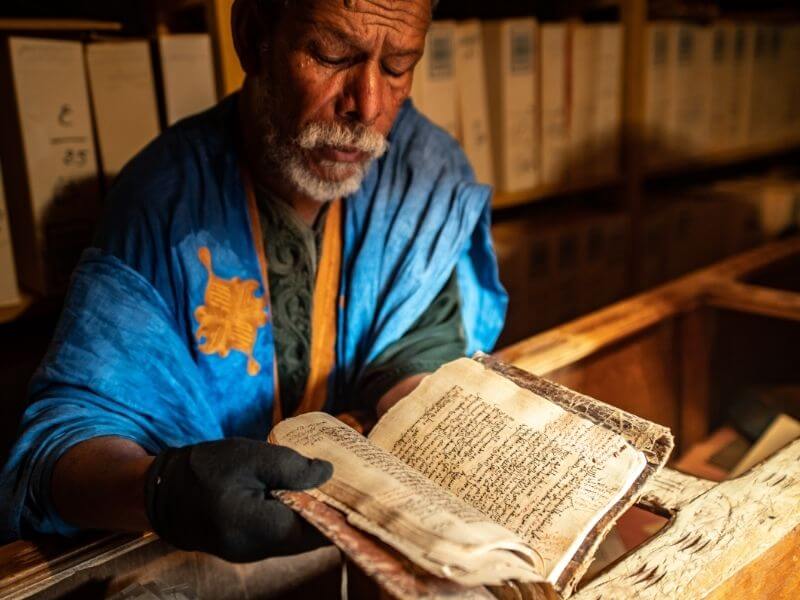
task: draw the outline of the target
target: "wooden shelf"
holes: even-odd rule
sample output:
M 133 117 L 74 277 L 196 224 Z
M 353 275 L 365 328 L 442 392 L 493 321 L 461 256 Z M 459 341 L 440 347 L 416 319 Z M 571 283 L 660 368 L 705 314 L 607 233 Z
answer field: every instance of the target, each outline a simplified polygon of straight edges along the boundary
M 622 177 L 616 176 L 576 182 L 566 182 L 558 184 L 544 185 L 517 192 L 495 192 L 492 205 L 494 209 L 501 209 L 519 206 L 557 197 L 583 192 L 587 192 L 601 189 L 614 187 L 622 184 Z
M 0 324 L 10 323 L 20 317 L 33 303 L 33 297 L 21 292 L 20 294 L 21 298 L 20 303 L 15 305 L 0 307 Z
M 793 139 L 775 143 L 763 144 L 713 153 L 706 155 L 669 161 L 662 164 L 647 167 L 646 178 L 651 179 L 657 179 L 675 176 L 690 172 L 694 172 L 763 159 L 793 151 L 800 150 L 800 140 Z
M 25 18 L 0 18 L 0 31 L 118 31 L 122 30 L 122 24 L 118 22 L 90 20 L 76 19 L 63 19 L 49 18 L 45 19 Z

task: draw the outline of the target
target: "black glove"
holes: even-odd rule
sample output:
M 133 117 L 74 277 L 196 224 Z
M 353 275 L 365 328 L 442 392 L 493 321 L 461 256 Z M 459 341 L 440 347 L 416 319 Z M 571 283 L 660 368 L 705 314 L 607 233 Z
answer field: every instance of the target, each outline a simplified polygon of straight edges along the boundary
M 272 490 L 302 490 L 319 486 L 331 477 L 334 468 L 328 461 L 308 459 L 288 448 L 248 439 L 235 438 L 166 450 L 157 456 L 147 474 L 145 493 L 147 515 L 154 530 L 161 538 L 180 549 L 210 553 L 232 562 L 250 562 L 278 555 L 294 554 L 310 550 L 325 543 L 321 535 L 291 509 L 272 497 Z

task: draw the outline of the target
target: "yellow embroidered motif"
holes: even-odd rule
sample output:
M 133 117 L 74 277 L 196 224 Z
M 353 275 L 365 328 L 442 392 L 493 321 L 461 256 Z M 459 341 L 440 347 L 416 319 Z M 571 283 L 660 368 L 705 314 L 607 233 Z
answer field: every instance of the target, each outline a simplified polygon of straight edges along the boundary
M 200 351 L 206 354 L 216 354 L 225 359 L 233 349 L 239 351 L 248 356 L 247 371 L 250 376 L 257 376 L 262 366 L 253 358 L 253 351 L 259 328 L 265 325 L 267 321 L 265 298 L 254 296 L 260 284 L 254 280 L 242 280 L 237 277 L 228 280 L 217 277 L 213 272 L 211 253 L 207 247 L 201 247 L 198 252 L 199 261 L 206 267 L 209 278 L 204 297 L 205 304 L 196 309 L 195 316 L 199 324 L 196 334 Z

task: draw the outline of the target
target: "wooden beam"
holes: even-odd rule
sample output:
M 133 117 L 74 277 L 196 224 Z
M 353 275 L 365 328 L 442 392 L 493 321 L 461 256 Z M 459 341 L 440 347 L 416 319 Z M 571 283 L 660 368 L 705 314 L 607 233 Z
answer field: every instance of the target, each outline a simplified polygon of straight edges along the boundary
M 742 283 L 735 281 L 726 281 L 709 287 L 706 292 L 709 305 L 719 308 L 724 308 L 748 313 L 794 321 L 800 321 L 800 293 L 793 292 Z
M 771 243 L 676 280 L 659 287 L 518 343 L 498 352 L 498 358 L 541 376 L 575 363 L 613 344 L 618 343 L 668 318 L 677 316 L 706 304 L 716 305 L 714 290 L 746 276 L 768 265 L 800 253 L 800 236 Z M 776 294 L 767 294 L 766 300 L 777 298 Z
M 48 19 L 26 18 L 0 18 L 0 31 L 113 31 L 118 31 L 122 30 L 122 24 L 118 22 L 75 19 L 60 19 L 52 18 Z

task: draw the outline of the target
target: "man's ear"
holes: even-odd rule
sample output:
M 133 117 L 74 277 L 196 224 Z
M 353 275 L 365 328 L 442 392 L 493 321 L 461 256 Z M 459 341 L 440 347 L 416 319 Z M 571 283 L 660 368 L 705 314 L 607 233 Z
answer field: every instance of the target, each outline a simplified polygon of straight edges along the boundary
M 262 40 L 265 33 L 260 13 L 254 0 L 235 0 L 232 9 L 231 22 L 234 45 L 242 67 L 247 75 L 257 75 L 260 70 L 260 59 Z

